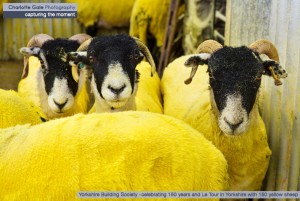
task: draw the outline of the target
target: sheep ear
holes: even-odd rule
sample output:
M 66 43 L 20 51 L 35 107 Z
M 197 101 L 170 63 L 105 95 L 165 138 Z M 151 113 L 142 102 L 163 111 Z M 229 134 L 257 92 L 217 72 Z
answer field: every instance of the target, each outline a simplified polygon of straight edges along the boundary
M 197 54 L 191 55 L 191 57 L 185 61 L 184 65 L 186 66 L 184 67 L 192 67 L 192 70 L 189 78 L 184 81 L 185 84 L 189 84 L 191 83 L 193 78 L 195 75 L 199 65 L 203 65 L 208 63 L 208 60 L 211 56 L 211 54 L 207 53 L 199 53 L 201 54 Z
M 73 66 L 74 65 L 76 65 L 80 63 L 88 65 L 90 63 L 88 59 L 87 58 L 87 52 L 85 51 L 81 51 L 83 52 L 69 52 L 61 56 L 61 59 L 65 62 L 69 62 L 69 64 Z
M 208 63 L 208 60 L 211 56 L 211 54 L 207 53 L 201 53 L 199 54 L 195 54 L 190 56 L 190 58 L 185 61 L 184 65 L 187 67 L 195 67 L 199 65 L 203 65 Z
M 20 53 L 21 53 L 25 56 L 29 57 L 30 56 L 34 56 L 38 57 L 40 52 L 40 48 L 38 47 L 23 47 L 20 49 Z
M 28 76 L 29 70 L 28 60 L 30 56 L 40 57 L 39 56 L 40 52 L 40 48 L 38 47 L 23 47 L 20 49 L 20 53 L 24 55 L 24 63 L 23 72 L 21 78 L 22 79 L 26 78 Z
M 280 78 L 285 78 L 287 77 L 287 73 L 286 72 L 282 67 L 280 64 L 273 60 L 267 60 L 263 62 L 263 69 L 264 69 L 262 75 L 272 76 L 274 80 L 274 84 L 277 86 L 282 84 L 282 81 L 281 83 Z

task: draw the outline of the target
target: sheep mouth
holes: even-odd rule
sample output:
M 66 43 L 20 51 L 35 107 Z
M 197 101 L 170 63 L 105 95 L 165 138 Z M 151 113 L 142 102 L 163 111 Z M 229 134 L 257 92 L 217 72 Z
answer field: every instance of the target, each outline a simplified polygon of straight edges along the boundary
M 123 100 L 125 99 L 120 100 L 122 99 L 116 99 L 118 100 L 113 100 L 107 101 L 108 105 L 111 107 L 116 109 L 117 108 L 123 107 L 127 102 L 127 99 Z

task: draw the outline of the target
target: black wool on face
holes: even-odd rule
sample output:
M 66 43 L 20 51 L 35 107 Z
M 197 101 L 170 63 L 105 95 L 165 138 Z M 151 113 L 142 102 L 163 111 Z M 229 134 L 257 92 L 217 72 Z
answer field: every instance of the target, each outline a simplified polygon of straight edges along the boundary
M 108 73 L 108 69 L 111 64 L 118 63 L 122 66 L 124 73 L 128 75 L 132 89 L 134 88 L 134 84 L 136 79 L 137 79 L 136 74 L 136 67 L 138 63 L 140 63 L 143 58 L 140 53 L 139 49 L 134 39 L 127 35 L 117 35 L 113 36 L 103 36 L 95 37 L 91 42 L 88 48 L 87 53 L 87 57 L 91 59 L 91 68 L 93 69 L 93 73 L 95 77 L 95 81 L 97 86 L 97 90 L 99 91 L 101 96 L 101 87 L 105 77 Z
M 75 96 L 77 92 L 78 88 L 78 83 L 73 79 L 72 74 L 72 68 L 70 64 L 61 60 L 61 54 L 62 56 L 65 52 L 69 52 L 76 51 L 80 44 L 76 41 L 75 40 L 61 39 L 57 39 L 53 40 L 49 40 L 44 43 L 41 48 L 41 52 L 38 58 L 42 61 L 43 60 L 41 54 L 43 54 L 43 55 L 46 60 L 47 64 L 43 61 L 42 69 L 43 68 L 47 67 L 45 66 L 46 64 L 48 69 L 47 70 L 45 75 L 44 73 L 45 87 L 46 91 L 48 95 L 53 87 L 55 78 L 61 79 L 65 78 L 67 80 L 68 88 L 69 88 L 71 93 Z
M 225 47 L 213 53 L 208 62 L 208 70 L 212 77 L 211 77 L 209 81 L 213 92 L 215 101 L 219 111 L 222 111 L 226 105 L 226 97 L 231 94 L 240 94 L 242 98 L 242 105 L 246 110 L 248 114 L 249 114 L 255 102 L 256 97 L 261 81 L 260 79 L 257 79 L 261 74 L 263 67 L 261 60 L 257 56 L 253 51 L 246 47 L 241 47 L 235 48 L 229 47 Z

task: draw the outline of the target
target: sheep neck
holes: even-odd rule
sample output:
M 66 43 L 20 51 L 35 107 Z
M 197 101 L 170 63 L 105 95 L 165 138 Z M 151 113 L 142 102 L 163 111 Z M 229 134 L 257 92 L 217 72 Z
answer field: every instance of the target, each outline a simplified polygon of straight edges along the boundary
M 244 133 L 237 136 L 228 136 L 221 131 L 218 125 L 218 111 L 211 93 L 211 111 L 210 113 L 212 134 L 205 134 L 224 155 L 228 163 L 228 172 L 231 178 L 230 179 L 229 186 L 230 190 L 259 190 L 261 185 L 258 179 L 263 179 L 267 169 L 271 152 L 268 145 L 266 132 L 264 124 L 258 110 L 258 94 L 254 105 L 249 115 L 249 121 L 250 121 L 248 130 Z

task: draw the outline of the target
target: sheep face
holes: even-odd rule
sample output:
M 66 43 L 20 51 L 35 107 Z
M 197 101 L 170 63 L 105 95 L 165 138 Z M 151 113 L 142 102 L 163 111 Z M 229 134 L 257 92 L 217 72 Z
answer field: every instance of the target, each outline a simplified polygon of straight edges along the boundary
M 218 111 L 218 120 L 220 129 L 227 134 L 232 134 L 236 135 L 244 132 L 247 130 L 249 123 L 249 115 L 255 102 L 258 90 L 260 86 L 263 67 L 262 61 L 259 58 L 259 56 L 249 49 L 245 47 L 236 48 L 224 47 L 215 53 L 208 61 L 208 72 L 210 76 L 209 81 L 212 90 L 211 90 L 214 103 Z
M 266 61 L 262 61 L 258 53 L 246 47 L 240 47 L 236 48 L 228 47 L 223 47 L 209 56 L 205 53 L 197 54 L 191 57 L 186 61 L 185 65 L 190 66 L 201 64 L 208 64 L 209 83 L 211 88 L 211 94 L 212 106 L 217 116 L 220 129 L 226 134 L 231 135 L 238 135 L 244 133 L 248 128 L 251 116 L 250 114 L 256 101 L 256 100 L 261 81 L 262 74 L 271 75 L 269 67 L 272 66 L 277 73 L 279 77 L 286 77 L 286 74 L 279 64 L 272 60 Z
M 143 59 L 143 54 L 139 50 L 135 42 L 131 37 L 123 35 L 118 35 L 118 36 L 94 38 L 91 43 L 88 49 L 87 54 L 88 58 L 90 58 L 90 65 L 93 70 L 91 85 L 96 96 L 105 100 L 108 105 L 112 108 L 119 108 L 125 105 L 130 97 L 135 92 L 137 87 L 136 84 L 138 80 L 138 73 L 136 69 L 137 64 Z
M 91 87 L 96 99 L 106 103 L 111 109 L 115 109 L 123 107 L 129 100 L 136 91 L 139 74 L 136 69 L 137 64 L 141 62 L 144 56 L 134 39 L 132 37 L 125 35 L 117 35 L 113 36 L 102 36 L 93 38 L 88 47 L 86 52 L 71 53 L 73 58 L 75 58 L 75 63 L 80 62 L 87 66 L 91 69 Z
M 76 40 L 58 39 L 46 41 L 41 47 L 25 47 L 21 48 L 21 53 L 28 56 L 36 56 L 40 60 L 42 76 L 43 80 L 40 84 L 44 86 L 45 90 L 45 95 L 47 96 L 48 104 L 52 111 L 58 113 L 62 113 L 66 111 L 72 107 L 74 102 L 74 98 L 78 90 L 78 83 L 73 79 L 72 74 L 72 66 L 67 62 L 61 61 L 61 54 L 67 51 L 75 51 L 80 45 Z

